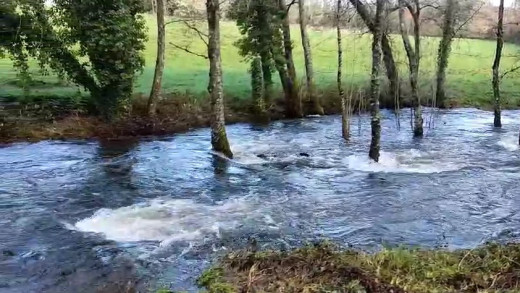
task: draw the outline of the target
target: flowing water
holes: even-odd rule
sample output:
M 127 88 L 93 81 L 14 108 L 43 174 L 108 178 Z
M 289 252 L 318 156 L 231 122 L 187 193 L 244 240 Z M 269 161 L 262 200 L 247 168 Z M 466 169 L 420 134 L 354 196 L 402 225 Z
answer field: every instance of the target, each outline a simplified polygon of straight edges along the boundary
M 477 110 L 463 109 L 444 112 L 429 112 L 427 121 L 435 127 L 428 128 L 424 139 L 412 140 L 409 123 L 403 117 L 400 131 L 391 112 L 384 112 L 381 164 L 371 163 L 366 156 L 369 143 L 369 116 L 354 117 L 352 142 L 346 145 L 340 137 L 340 117 L 325 117 L 294 121 L 275 122 L 265 128 L 242 124 L 229 126 L 228 134 L 236 156 L 235 160 L 225 160 L 210 151 L 209 130 L 203 129 L 162 139 L 107 143 L 87 142 L 44 142 L 33 144 L 17 144 L 0 149 L 0 292 L 115 292 L 113 284 L 137 283 L 139 288 L 168 287 L 193 291 L 195 278 L 218 255 L 232 249 L 247 247 L 249 239 L 255 238 L 261 247 L 285 249 L 327 238 L 341 244 L 371 250 L 386 245 L 418 245 L 425 247 L 467 248 L 476 246 L 486 241 L 515 241 L 520 235 L 520 153 L 518 149 L 518 111 L 504 112 L 504 129 L 498 131 L 492 127 L 492 113 Z

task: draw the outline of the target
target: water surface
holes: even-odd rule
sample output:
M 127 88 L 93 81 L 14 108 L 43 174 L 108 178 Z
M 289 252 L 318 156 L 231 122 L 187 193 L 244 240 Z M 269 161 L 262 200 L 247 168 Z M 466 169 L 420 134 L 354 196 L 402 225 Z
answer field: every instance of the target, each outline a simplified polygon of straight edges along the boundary
M 284 249 L 324 239 L 369 250 L 386 245 L 418 245 L 424 247 L 468 248 L 488 240 L 511 241 L 518 239 L 520 228 L 520 154 L 517 143 L 519 110 L 504 112 L 504 128 L 498 131 L 492 127 L 492 113 L 469 109 L 444 112 L 430 111 L 427 116 L 428 127 L 425 139 L 412 139 L 409 121 L 402 117 L 400 130 L 393 113 L 384 112 L 381 164 L 371 163 L 367 158 L 370 128 L 368 116 L 354 117 L 352 143 L 346 144 L 340 137 L 340 118 L 335 116 L 293 121 L 275 122 L 265 127 L 237 124 L 227 129 L 236 159 L 229 161 L 210 153 L 209 130 L 203 129 L 162 139 L 105 143 L 89 142 L 43 142 L 35 144 L 18 144 L 0 149 L 0 292 L 112 292 L 115 284 L 137 283 L 139 288 L 163 286 L 194 291 L 193 280 L 219 254 L 232 249 L 247 247 L 249 238 L 255 238 L 262 247 Z

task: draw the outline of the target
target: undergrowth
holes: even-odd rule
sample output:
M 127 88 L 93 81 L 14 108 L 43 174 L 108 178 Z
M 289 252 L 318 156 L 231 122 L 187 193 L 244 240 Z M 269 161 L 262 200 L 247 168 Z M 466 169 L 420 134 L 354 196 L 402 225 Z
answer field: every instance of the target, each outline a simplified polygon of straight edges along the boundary
M 520 292 L 520 244 L 490 244 L 471 250 L 431 250 L 400 248 L 384 249 L 376 253 L 369 253 L 353 250 L 341 250 L 328 242 L 317 245 L 304 247 L 290 252 L 268 251 L 258 252 L 242 251 L 229 254 L 220 260 L 216 266 L 204 272 L 198 281 L 198 285 L 213 293 L 240 292 L 366 292 L 412 292 L 423 293 L 466 292 L 507 293 Z

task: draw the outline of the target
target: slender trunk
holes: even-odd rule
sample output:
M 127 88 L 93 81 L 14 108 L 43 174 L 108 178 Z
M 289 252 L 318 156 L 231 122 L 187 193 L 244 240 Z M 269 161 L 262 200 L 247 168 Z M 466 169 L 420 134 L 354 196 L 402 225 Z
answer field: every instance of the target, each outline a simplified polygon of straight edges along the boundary
M 157 12 L 157 7 L 158 3 L 157 0 L 151 0 L 152 11 L 155 15 Z
M 154 116 L 156 112 L 157 102 L 160 96 L 163 74 L 164 69 L 165 53 L 165 0 L 156 0 L 157 6 L 157 25 L 158 31 L 156 64 L 153 82 L 151 92 L 148 101 L 148 112 L 150 116 Z
M 502 51 L 504 43 L 503 36 L 503 29 L 504 7 L 504 0 L 500 0 L 499 12 L 498 13 L 497 37 L 497 41 L 495 58 L 492 69 L 493 73 L 493 78 L 492 82 L 494 97 L 494 127 L 502 127 L 501 118 L 501 108 L 500 85 L 500 64 L 502 55 Z
M 400 31 L 406 53 L 408 58 L 410 79 L 414 117 L 413 129 L 414 137 L 423 137 L 423 122 L 421 104 L 418 86 L 418 76 L 420 61 L 420 11 L 419 0 L 414 0 L 415 4 L 414 7 L 408 4 L 405 1 L 401 0 L 398 2 L 404 7 L 399 10 Z M 413 47 L 405 26 L 404 15 L 406 10 L 408 10 L 412 16 L 414 25 L 414 44 Z
M 383 23 L 383 13 L 385 0 L 377 0 L 376 9 L 373 25 L 374 29 L 373 30 L 372 59 L 371 82 L 370 90 L 371 122 L 371 141 L 369 153 L 369 157 L 378 163 L 380 156 L 381 121 L 379 106 L 380 84 L 380 75 L 382 51 Z
M 286 115 L 289 118 L 298 118 L 303 117 L 303 112 L 301 103 L 301 99 L 298 92 L 296 72 L 293 59 L 293 53 L 289 19 L 288 13 L 288 9 L 286 5 L 285 0 L 279 0 L 279 8 L 283 16 L 282 23 L 283 41 L 285 61 L 287 68 L 286 91 L 286 97 L 290 97 L 290 102 L 287 104 Z
M 350 140 L 350 103 L 347 103 L 347 101 L 343 86 L 342 79 L 343 55 L 342 35 L 341 28 L 341 10 L 342 6 L 341 1 L 343 0 L 337 0 L 336 15 L 337 42 L 338 49 L 337 54 L 338 59 L 337 78 L 337 83 L 338 93 L 341 101 L 342 119 L 342 135 L 345 140 L 348 141 Z
M 291 85 L 291 80 L 287 71 L 286 66 L 285 60 L 273 51 L 272 55 L 276 57 L 274 59 L 275 67 L 278 72 L 280 80 L 284 94 L 285 106 L 285 116 L 288 118 L 297 118 L 302 116 L 298 116 L 298 105 L 295 105 L 295 103 L 299 103 L 299 101 L 295 101 L 294 96 L 293 88 Z
M 221 153 L 230 158 L 233 157 L 227 137 L 225 126 L 224 103 L 222 72 L 221 60 L 220 37 L 220 0 L 207 0 L 206 4 L 208 24 L 208 56 L 210 63 L 209 83 L 208 88 L 211 101 L 211 141 L 213 150 Z
M 446 71 L 448 66 L 449 58 L 451 51 L 452 42 L 455 34 L 454 30 L 455 20 L 456 0 L 447 0 L 447 5 L 445 10 L 442 31 L 442 37 L 441 41 L 439 45 L 438 54 L 437 66 L 436 83 L 436 101 L 440 108 L 446 108 L 446 94 L 445 87 L 446 75 Z
M 254 103 L 254 110 L 258 120 L 263 121 L 268 119 L 265 102 L 265 94 L 264 90 L 265 90 L 264 78 L 262 62 L 260 57 L 257 57 L 252 60 L 251 67 L 251 77 L 252 95 L 252 99 Z
M 320 103 L 319 97 L 317 96 L 315 87 L 314 76 L 313 64 L 312 53 L 310 42 L 307 30 L 307 16 L 305 0 L 299 0 L 299 18 L 303 51 L 304 51 L 304 55 L 306 74 L 306 78 L 307 94 L 311 103 L 311 114 L 316 114 L 323 115 L 324 111 Z
M 384 31 L 383 33 L 382 40 L 382 44 L 383 60 L 385 65 L 387 77 L 390 83 L 390 88 L 389 90 L 390 96 L 396 100 L 396 106 L 398 106 L 400 99 L 400 85 L 399 74 L 391 46 L 390 41 L 387 35 Z M 372 34 L 374 31 L 374 22 L 371 16 L 369 11 L 363 3 L 359 0 L 349 0 L 350 2 L 355 8 L 358 14 L 364 22 L 367 27 Z
M 271 104 L 272 92 L 273 83 L 272 78 L 272 74 L 270 62 L 271 62 L 270 57 L 268 53 L 265 53 L 260 56 L 261 60 L 263 77 L 264 83 L 264 102 L 266 106 L 270 105 Z

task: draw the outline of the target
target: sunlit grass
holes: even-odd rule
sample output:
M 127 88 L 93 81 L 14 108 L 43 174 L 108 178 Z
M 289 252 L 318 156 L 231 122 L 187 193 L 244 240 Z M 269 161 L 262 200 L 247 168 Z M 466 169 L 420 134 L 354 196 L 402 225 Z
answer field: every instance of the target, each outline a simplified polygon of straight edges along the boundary
M 490 244 L 470 250 L 462 250 L 450 251 L 441 249 L 429 250 L 402 248 L 394 248 L 384 249 L 376 253 L 366 253 L 354 250 L 339 250 L 328 243 L 305 247 L 288 252 L 269 251 L 261 252 L 240 252 L 230 253 L 219 261 L 215 267 L 204 272 L 197 282 L 209 292 L 370 292 L 380 293 L 395 292 L 437 293 L 460 292 L 520 292 L 520 248 L 518 244 L 502 245 Z
M 489 104 L 492 96 L 491 83 L 491 66 L 494 58 L 495 42 L 486 40 L 457 39 L 454 43 L 448 74 L 448 95 L 457 98 L 459 103 L 476 106 Z M 189 92 L 196 95 L 205 94 L 208 78 L 208 62 L 203 58 L 194 56 L 172 46 L 171 42 L 181 46 L 189 45 L 189 49 L 205 55 L 205 44 L 193 33 L 188 31 L 178 22 L 167 26 L 167 56 L 163 87 L 164 92 Z M 226 93 L 233 96 L 248 98 L 250 90 L 250 81 L 247 62 L 241 57 L 233 44 L 240 36 L 234 22 L 222 22 L 222 54 L 224 73 L 224 84 Z M 371 56 L 370 50 L 371 36 L 364 34 L 345 32 L 345 82 L 357 86 L 367 85 L 370 68 Z M 337 57 L 335 31 L 331 30 L 310 31 L 318 87 L 326 88 L 335 82 Z M 431 96 L 434 83 L 433 75 L 436 67 L 436 54 L 439 38 L 423 38 L 421 72 L 422 95 L 426 97 Z M 145 53 L 146 65 L 142 73 L 137 77 L 136 93 L 148 94 L 154 71 L 157 34 L 153 17 L 146 16 L 150 34 Z M 37 95 L 69 96 L 77 93 L 77 88 L 70 85 L 60 85 L 54 75 L 43 76 L 38 73 L 37 66 L 31 66 L 35 79 L 41 80 L 47 83 L 31 88 L 30 95 Z M 17 72 L 12 68 L 10 59 L 0 59 L 0 96 L 21 96 L 25 93 L 20 87 L 16 86 Z M 520 100 L 520 74 L 513 73 L 507 76 L 501 85 L 506 104 L 516 106 Z M 399 36 L 391 36 L 404 85 L 407 86 L 407 63 Z M 517 65 L 519 49 L 516 45 L 506 43 L 502 68 L 506 70 Z M 298 27 L 294 26 L 293 32 L 295 60 L 300 78 L 303 78 L 303 57 Z M 205 24 L 201 21 L 200 27 L 205 29 Z

